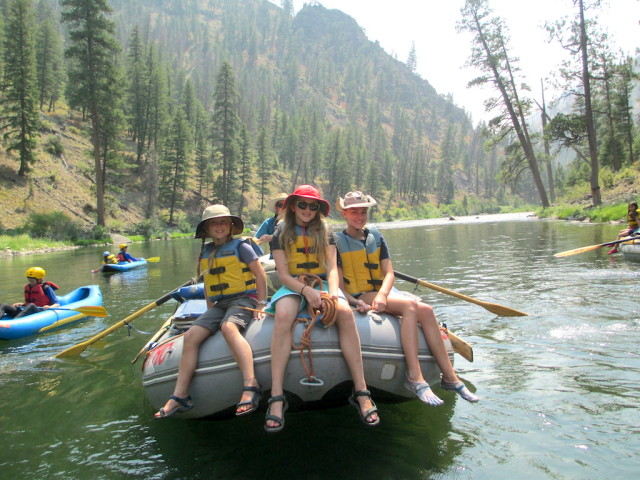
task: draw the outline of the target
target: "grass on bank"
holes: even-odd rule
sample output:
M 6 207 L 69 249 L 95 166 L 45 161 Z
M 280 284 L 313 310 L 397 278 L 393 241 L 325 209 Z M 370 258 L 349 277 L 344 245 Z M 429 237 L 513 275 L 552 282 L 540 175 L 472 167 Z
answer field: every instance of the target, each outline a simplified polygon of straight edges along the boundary
M 47 248 L 59 248 L 73 245 L 72 242 L 49 240 L 51 239 L 36 238 L 32 238 L 27 235 L 23 234 L 18 236 L 6 235 L 0 235 L 0 250 L 23 251 L 29 251 Z

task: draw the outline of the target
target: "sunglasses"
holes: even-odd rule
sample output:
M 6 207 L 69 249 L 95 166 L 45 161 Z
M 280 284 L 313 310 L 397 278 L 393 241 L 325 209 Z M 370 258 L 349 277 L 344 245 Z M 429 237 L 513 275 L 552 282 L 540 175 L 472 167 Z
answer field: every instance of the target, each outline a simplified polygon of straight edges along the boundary
M 319 203 L 309 203 L 305 201 L 297 201 L 296 204 L 297 207 L 305 211 L 308 207 L 311 211 L 318 211 L 320 207 Z
M 277 202 L 275 205 L 276 208 L 283 208 L 284 204 L 283 202 Z

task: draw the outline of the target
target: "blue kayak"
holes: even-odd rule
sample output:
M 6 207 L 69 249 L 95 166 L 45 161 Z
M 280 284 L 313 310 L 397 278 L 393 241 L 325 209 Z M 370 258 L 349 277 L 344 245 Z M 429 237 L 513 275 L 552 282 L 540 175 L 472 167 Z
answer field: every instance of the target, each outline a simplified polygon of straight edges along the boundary
M 102 265 L 102 272 L 118 272 L 127 271 L 139 267 L 143 266 L 147 264 L 147 260 L 143 258 L 139 258 L 137 261 L 131 262 L 119 262 L 116 264 L 106 264 Z
M 99 285 L 90 285 L 76 289 L 65 295 L 58 297 L 61 309 L 49 309 L 40 311 L 36 313 L 15 319 L 11 319 L 5 314 L 0 319 L 0 339 L 10 340 L 41 333 L 73 323 L 86 317 L 86 314 L 67 309 L 89 306 L 102 306 L 103 300 Z

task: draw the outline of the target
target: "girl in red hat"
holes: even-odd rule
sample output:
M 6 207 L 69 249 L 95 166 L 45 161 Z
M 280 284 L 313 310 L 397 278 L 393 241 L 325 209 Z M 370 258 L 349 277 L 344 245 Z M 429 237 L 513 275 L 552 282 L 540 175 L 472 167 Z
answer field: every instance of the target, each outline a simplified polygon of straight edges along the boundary
M 283 285 L 273 297 L 269 308 L 275 307 L 275 320 L 271 346 L 271 363 L 272 385 L 265 425 L 266 432 L 278 432 L 284 428 L 284 413 L 288 406 L 283 387 L 285 372 L 291 352 L 292 326 L 300 311 L 309 306 L 316 308 L 321 306 L 321 292 L 301 282 L 296 278 L 302 274 L 315 274 L 325 279 L 324 288 L 336 300 L 337 325 L 343 355 L 352 375 L 355 389 L 348 401 L 358 410 L 361 421 L 370 426 L 378 425 L 379 421 L 377 409 L 366 386 L 359 336 L 352 311 L 339 288 L 339 279 L 336 261 L 336 248 L 329 228 L 323 218 L 328 215 L 330 208 L 329 204 L 315 187 L 301 184 L 284 202 L 284 217 L 273 237 L 271 247 L 279 278 Z

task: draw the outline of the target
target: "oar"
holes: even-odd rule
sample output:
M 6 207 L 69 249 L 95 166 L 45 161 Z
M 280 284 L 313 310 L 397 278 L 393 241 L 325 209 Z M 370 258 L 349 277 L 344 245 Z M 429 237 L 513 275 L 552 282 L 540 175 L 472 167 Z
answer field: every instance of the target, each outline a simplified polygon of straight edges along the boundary
M 193 278 L 151 303 L 142 308 L 119 322 L 104 330 L 90 339 L 86 341 L 73 346 L 55 355 L 56 358 L 79 355 L 81 353 L 89 346 L 108 335 L 114 331 L 131 322 L 145 313 L 166 302 L 172 298 L 172 294 L 181 288 L 195 283 Z
M 152 257 L 150 258 L 146 258 L 146 261 L 151 263 L 155 263 L 160 261 L 160 257 Z
M 636 236 L 630 236 L 622 239 L 610 242 L 582 247 L 575 249 L 561 252 L 554 254 L 554 257 L 559 258 L 563 257 L 570 256 L 595 250 L 604 246 L 610 246 L 629 241 L 635 239 L 640 238 Z
M 449 330 L 445 327 L 441 326 L 440 328 L 445 331 L 452 345 L 454 351 L 470 362 L 473 362 L 474 357 L 473 348 L 470 344 L 465 341 Z
M 476 304 L 497 315 L 502 316 L 527 316 L 528 314 L 501 305 L 479 300 L 439 286 L 394 270 L 395 276 L 401 279 L 453 296 L 468 302 Z
M 105 308 L 101 306 L 83 306 L 74 308 L 56 307 L 50 307 L 49 310 L 57 310 L 76 311 L 85 314 L 86 316 L 101 317 L 106 317 L 108 314 Z

